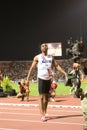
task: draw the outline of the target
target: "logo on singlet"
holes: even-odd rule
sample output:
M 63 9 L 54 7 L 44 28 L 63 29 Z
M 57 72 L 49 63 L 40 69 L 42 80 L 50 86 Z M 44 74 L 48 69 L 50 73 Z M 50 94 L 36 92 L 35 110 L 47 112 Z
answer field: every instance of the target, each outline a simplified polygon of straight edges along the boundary
M 42 63 L 51 63 L 51 60 L 42 60 Z

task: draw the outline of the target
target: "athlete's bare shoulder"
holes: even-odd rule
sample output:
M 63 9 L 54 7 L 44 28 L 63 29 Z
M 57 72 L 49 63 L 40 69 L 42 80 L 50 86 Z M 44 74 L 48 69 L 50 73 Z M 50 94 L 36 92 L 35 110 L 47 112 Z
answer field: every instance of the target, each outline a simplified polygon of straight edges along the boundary
M 33 60 L 33 61 L 38 62 L 38 58 L 39 54 L 35 56 Z

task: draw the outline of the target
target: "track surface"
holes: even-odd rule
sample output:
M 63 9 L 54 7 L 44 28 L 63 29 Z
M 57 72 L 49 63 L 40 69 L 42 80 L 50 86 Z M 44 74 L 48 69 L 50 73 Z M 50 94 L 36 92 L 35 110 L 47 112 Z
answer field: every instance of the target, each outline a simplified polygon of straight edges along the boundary
M 12 97 L 0 98 L 0 130 L 36 130 L 64 130 L 83 130 L 84 119 L 83 117 L 81 108 L 80 103 L 80 99 L 76 98 L 75 99 L 72 95 L 62 96 L 63 95 L 56 97 L 56 102 L 49 102 L 48 109 L 48 113 L 52 118 L 46 121 L 47 122 L 43 122 L 39 119 L 41 118 L 40 116 L 39 107 L 38 102 L 39 104 L 39 98 L 37 97 L 30 97 L 30 101 L 28 102 L 27 103 L 26 98 L 24 101 L 20 101 L 20 99 L 15 98 L 17 97 Z

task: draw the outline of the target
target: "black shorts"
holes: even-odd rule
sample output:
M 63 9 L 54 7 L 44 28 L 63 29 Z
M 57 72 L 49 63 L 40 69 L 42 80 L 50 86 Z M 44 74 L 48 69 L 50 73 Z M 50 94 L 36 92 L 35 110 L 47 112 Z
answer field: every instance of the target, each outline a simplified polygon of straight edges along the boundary
M 51 81 L 49 80 L 45 80 L 38 78 L 38 88 L 39 94 L 49 94 L 50 87 L 51 85 Z

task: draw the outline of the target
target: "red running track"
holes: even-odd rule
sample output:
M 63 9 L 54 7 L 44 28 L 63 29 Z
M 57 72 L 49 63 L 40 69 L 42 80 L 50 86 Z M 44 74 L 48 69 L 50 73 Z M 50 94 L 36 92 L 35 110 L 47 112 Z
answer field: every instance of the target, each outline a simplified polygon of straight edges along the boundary
M 68 95 L 70 96 L 62 96 L 56 97 L 56 102 L 49 102 L 48 110 L 48 114 L 52 116 L 52 118 L 51 119 L 46 121 L 47 122 L 43 122 L 39 119 L 41 118 L 40 116 L 38 104 L 38 97 L 30 97 L 30 101 L 28 103 L 26 100 L 22 102 L 18 99 L 15 97 L 0 98 L 0 130 L 45 130 L 64 130 L 83 130 L 84 119 L 82 113 L 82 111 L 80 105 L 80 99 L 76 98 L 72 97 L 74 96 Z

